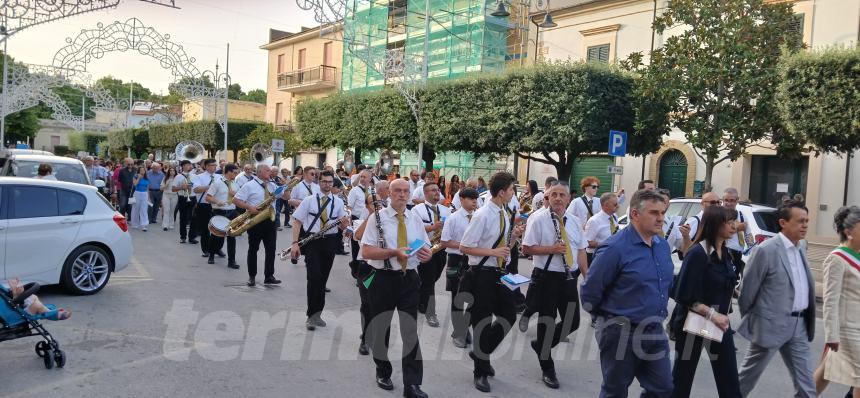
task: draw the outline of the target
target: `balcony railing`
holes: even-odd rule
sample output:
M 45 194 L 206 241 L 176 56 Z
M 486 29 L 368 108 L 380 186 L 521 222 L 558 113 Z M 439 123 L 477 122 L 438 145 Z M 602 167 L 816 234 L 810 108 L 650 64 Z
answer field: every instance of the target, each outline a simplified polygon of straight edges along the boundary
M 282 91 L 292 92 L 296 92 L 316 90 L 328 88 L 335 88 L 337 85 L 337 67 L 321 65 L 316 67 L 302 69 L 288 72 L 278 75 L 278 89 Z

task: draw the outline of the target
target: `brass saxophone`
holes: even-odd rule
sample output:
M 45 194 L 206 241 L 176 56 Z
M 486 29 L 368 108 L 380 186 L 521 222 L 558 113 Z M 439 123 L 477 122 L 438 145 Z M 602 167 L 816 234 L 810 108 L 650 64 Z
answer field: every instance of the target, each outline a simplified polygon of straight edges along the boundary
M 434 231 L 433 235 L 430 238 L 431 247 L 431 251 L 434 255 L 443 249 L 445 249 L 441 242 L 442 229 L 438 231 Z
M 264 190 L 266 197 L 256 208 L 259 212 L 253 216 L 250 212 L 245 212 L 232 220 L 228 225 L 226 232 L 227 236 L 235 237 L 241 235 L 254 226 L 267 219 L 274 222 L 275 214 L 272 204 L 276 198 L 276 197 L 268 192 L 268 190 Z
M 519 200 L 519 204 L 520 212 L 524 214 L 530 213 L 532 209 L 531 208 L 531 195 L 526 192 L 524 192 L 520 195 Z

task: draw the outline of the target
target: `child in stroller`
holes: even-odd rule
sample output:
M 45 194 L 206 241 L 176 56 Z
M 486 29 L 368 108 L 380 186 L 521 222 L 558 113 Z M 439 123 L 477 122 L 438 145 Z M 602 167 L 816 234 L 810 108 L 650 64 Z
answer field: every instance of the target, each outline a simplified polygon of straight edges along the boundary
M 22 286 L 18 280 L 10 280 L 5 284 L 0 283 L 0 342 L 15 339 L 33 336 L 39 336 L 43 337 L 35 346 L 36 354 L 43 358 L 45 367 L 51 369 L 55 362 L 58 368 L 62 368 L 65 364 L 65 355 L 57 342 L 45 328 L 40 323 L 40 319 L 59 320 L 68 319 L 71 313 L 63 309 L 59 309 L 52 305 L 43 305 L 35 294 L 39 289 L 39 284 L 31 283 Z

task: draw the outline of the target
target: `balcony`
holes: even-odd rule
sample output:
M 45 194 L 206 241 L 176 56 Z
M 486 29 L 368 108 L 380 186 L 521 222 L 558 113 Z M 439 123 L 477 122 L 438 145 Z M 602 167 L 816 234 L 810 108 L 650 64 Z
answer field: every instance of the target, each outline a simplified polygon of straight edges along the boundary
M 278 89 L 281 91 L 297 93 L 302 92 L 313 91 L 337 88 L 337 67 L 321 65 L 316 67 L 302 69 L 288 72 L 278 75 Z

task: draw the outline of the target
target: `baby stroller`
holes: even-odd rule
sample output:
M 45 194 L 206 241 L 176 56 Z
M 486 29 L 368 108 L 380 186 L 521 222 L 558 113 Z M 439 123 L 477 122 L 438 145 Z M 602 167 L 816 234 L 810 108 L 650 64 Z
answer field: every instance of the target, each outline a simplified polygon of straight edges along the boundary
M 42 340 L 37 342 L 35 346 L 36 353 L 44 360 L 44 364 L 47 369 L 52 369 L 55 363 L 58 368 L 63 368 L 65 364 L 65 353 L 60 349 L 59 344 L 41 324 L 39 320 L 47 318 L 47 314 L 32 315 L 24 310 L 24 301 L 39 290 L 40 286 L 36 283 L 29 283 L 23 286 L 25 291 L 13 300 L 11 291 L 4 286 L 0 284 L 0 342 L 15 339 L 33 336 L 41 336 Z M 48 305 L 53 311 L 56 307 Z

